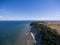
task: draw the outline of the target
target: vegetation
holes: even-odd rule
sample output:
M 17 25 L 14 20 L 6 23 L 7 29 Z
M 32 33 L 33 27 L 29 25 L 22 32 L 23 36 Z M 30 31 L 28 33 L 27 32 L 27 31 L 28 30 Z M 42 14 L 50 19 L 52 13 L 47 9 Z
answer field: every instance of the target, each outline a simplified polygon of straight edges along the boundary
M 38 24 L 38 22 L 33 22 L 29 25 L 32 26 L 33 25 L 36 29 L 40 30 L 40 31 L 42 34 L 41 40 L 42 38 L 41 44 L 44 45 L 60 45 L 60 36 L 55 29 L 52 29 L 46 25 L 42 24 Z M 41 22 L 40 21 L 40 23 L 41 23 Z M 44 23 L 44 22 L 43 21 L 43 23 Z M 39 34 L 39 36 L 40 36 L 40 35 Z

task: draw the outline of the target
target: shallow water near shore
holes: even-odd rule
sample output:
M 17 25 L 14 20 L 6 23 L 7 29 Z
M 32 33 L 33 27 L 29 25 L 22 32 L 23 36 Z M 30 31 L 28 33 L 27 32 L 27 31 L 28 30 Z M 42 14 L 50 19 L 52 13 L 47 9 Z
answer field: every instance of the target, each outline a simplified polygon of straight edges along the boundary
M 31 21 L 0 21 L 0 45 L 20 45 L 21 32 L 28 26 L 26 25 L 29 25 Z

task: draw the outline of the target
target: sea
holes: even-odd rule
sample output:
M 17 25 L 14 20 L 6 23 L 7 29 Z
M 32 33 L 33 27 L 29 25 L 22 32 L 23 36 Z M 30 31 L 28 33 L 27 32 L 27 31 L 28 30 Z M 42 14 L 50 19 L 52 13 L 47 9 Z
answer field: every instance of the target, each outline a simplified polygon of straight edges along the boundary
M 0 45 L 20 45 L 20 38 L 22 34 L 22 32 L 27 26 L 28 25 L 33 21 L 0 21 Z

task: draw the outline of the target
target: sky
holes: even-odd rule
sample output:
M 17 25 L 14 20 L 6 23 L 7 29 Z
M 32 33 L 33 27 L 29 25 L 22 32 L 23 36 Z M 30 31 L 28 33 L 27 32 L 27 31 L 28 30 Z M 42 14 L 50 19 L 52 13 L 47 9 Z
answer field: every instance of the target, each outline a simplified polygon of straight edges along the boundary
M 0 20 L 60 20 L 60 1 L 58 0 L 0 0 Z

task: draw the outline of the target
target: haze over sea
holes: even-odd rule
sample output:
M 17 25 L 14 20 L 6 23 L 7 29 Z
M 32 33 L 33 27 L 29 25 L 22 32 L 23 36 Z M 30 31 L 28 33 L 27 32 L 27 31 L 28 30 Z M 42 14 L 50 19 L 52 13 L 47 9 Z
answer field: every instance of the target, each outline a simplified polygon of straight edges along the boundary
M 27 26 L 31 21 L 0 21 L 0 45 L 20 45 L 20 41 L 21 33 Z

